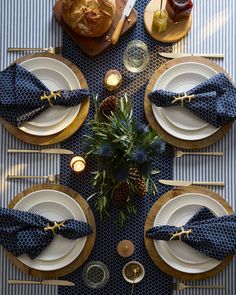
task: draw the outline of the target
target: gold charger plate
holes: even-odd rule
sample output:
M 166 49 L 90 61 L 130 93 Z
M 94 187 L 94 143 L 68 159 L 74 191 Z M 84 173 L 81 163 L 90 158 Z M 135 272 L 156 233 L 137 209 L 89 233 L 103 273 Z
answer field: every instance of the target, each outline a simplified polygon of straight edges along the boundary
M 171 135 L 162 128 L 157 121 L 154 115 L 152 108 L 152 102 L 148 99 L 148 95 L 152 92 L 158 78 L 167 70 L 175 65 L 187 62 L 194 62 L 201 63 L 210 67 L 218 72 L 223 72 L 228 76 L 224 69 L 219 66 L 213 62 L 207 59 L 199 57 L 182 57 L 184 58 L 179 58 L 169 61 L 156 70 L 152 76 L 149 81 L 145 92 L 144 103 L 144 109 L 146 118 L 152 128 L 157 130 L 160 136 L 167 142 L 172 145 L 176 147 L 187 149 L 198 149 L 207 147 L 220 140 L 230 129 L 233 123 L 232 121 L 228 123 L 213 134 L 206 138 L 198 140 L 185 140 L 177 138 Z
M 188 193 L 198 193 L 206 195 L 210 197 L 220 203 L 226 210 L 230 214 L 234 214 L 233 210 L 227 202 L 220 196 L 216 193 L 206 188 L 198 187 L 190 186 L 192 187 L 182 187 L 172 190 L 161 196 L 159 200 L 155 202 L 153 206 L 150 210 L 148 214 L 145 222 L 144 231 L 144 238 L 145 246 L 150 257 L 155 264 L 164 272 L 173 277 L 177 278 L 181 280 L 201 280 L 206 279 L 215 275 L 219 272 L 225 269 L 230 262 L 233 258 L 233 255 L 227 257 L 216 267 L 207 272 L 195 274 L 191 273 L 185 273 L 177 270 L 173 268 L 164 261 L 160 256 L 155 248 L 153 240 L 146 237 L 146 231 L 153 227 L 154 221 L 159 210 L 170 200 L 180 195 Z
M 10 253 L 11 252 L 6 251 L 7 255 L 13 264 L 22 271 L 26 273 L 35 277 L 47 279 L 51 279 L 61 277 L 66 275 L 74 271 L 80 267 L 88 258 L 91 253 L 94 246 L 96 235 L 96 228 L 95 219 L 91 209 L 88 204 L 78 193 L 71 189 L 67 187 L 57 184 L 39 184 L 41 185 L 36 185 L 29 188 L 20 193 L 12 200 L 8 206 L 9 208 L 13 208 L 17 202 L 29 194 L 36 191 L 41 190 L 49 189 L 50 190 L 56 190 L 64 193 L 68 195 L 74 199 L 78 203 L 82 209 L 87 219 L 87 223 L 92 227 L 93 233 L 87 237 L 85 245 L 82 251 L 78 257 L 74 261 L 68 265 L 60 269 L 52 271 L 42 271 L 31 268 L 23 263 L 16 257 Z
M 0 120 L 8 131 L 13 135 L 20 140 L 30 144 L 42 146 L 56 144 L 61 142 L 67 139 L 73 135 L 81 126 L 85 120 L 88 114 L 89 110 L 90 100 L 88 96 L 81 104 L 80 110 L 78 114 L 72 123 L 66 128 L 59 133 L 47 136 L 39 136 L 28 134 L 22 131 L 13 125 L 9 123 L 2 118 Z M 62 62 L 70 68 L 74 73 L 78 79 L 80 83 L 81 87 L 87 89 L 88 87 L 87 83 L 84 76 L 77 66 L 72 63 L 68 60 L 61 56 L 49 53 L 38 53 L 34 54 L 30 54 L 16 60 L 15 63 L 22 63 L 22 62 L 33 58 L 42 57 L 48 57 Z

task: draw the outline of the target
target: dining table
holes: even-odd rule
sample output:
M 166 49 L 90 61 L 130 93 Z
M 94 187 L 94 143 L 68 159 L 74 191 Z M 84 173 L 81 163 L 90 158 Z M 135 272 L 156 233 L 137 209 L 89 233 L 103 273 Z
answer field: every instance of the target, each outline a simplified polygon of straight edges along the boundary
M 157 55 L 160 47 L 166 51 L 180 53 L 224 53 L 224 59 L 213 59 L 213 61 L 223 68 L 236 83 L 236 51 L 235 47 L 236 41 L 236 4 L 234 0 L 223 1 L 219 0 L 198 0 L 194 2 L 192 27 L 186 37 L 174 44 L 163 45 L 149 37 L 145 37 L 152 46 L 151 51 L 151 61 L 152 65 L 143 75 L 139 82 L 139 73 L 135 77 L 126 71 L 124 67 L 120 68 L 121 72 L 130 82 L 131 87 L 127 90 L 128 94 L 135 96 L 139 91 L 143 91 L 153 71 L 166 61 Z M 8 52 L 7 47 L 28 47 L 35 48 L 40 47 L 63 46 L 62 55 L 73 62 L 85 69 L 84 73 L 88 82 L 93 82 L 94 71 L 99 71 L 96 67 L 91 67 L 92 61 L 88 65 L 86 70 L 86 64 L 82 64 L 82 60 L 88 58 L 73 43 L 57 22 L 52 12 L 56 0 L 0 0 L 0 70 L 4 69 L 18 58 L 22 57 L 26 53 L 18 52 Z M 68 170 L 65 169 L 66 157 L 58 155 L 30 154 L 8 154 L 7 149 L 37 149 L 37 147 L 23 142 L 16 138 L 6 130 L 4 126 L 0 123 L 0 189 L 1 193 L 0 197 L 1 207 L 6 207 L 15 195 L 27 188 L 43 181 L 36 179 L 30 179 L 22 181 L 7 180 L 7 175 L 39 175 L 62 174 L 62 184 L 70 186 L 75 184 L 76 178 L 72 179 L 68 178 Z M 229 132 L 219 142 L 201 150 L 205 152 L 224 151 L 224 157 L 185 156 L 180 158 L 173 158 L 173 171 L 166 171 L 174 179 L 194 180 L 199 181 L 206 180 L 225 183 L 225 187 L 214 187 L 213 190 L 223 197 L 235 211 L 236 209 L 236 175 L 235 171 L 236 161 L 235 147 L 236 143 L 236 127 L 235 122 Z M 35 280 L 32 276 L 23 273 L 12 264 L 1 246 L 0 251 L 0 295 L 37 295 L 41 294 L 48 295 L 63 295 L 86 294 L 83 288 L 73 289 L 50 286 L 24 285 L 16 286 L 8 285 L 7 281 L 11 279 L 26 280 Z M 236 289 L 236 257 L 222 272 L 206 280 L 194 282 L 195 285 L 225 285 L 225 290 L 207 289 L 188 289 L 181 292 L 187 295 L 216 295 L 220 294 L 233 295 Z M 117 53 L 122 51 L 130 40 L 136 37 L 136 33 L 143 25 L 141 13 L 146 1 L 137 0 L 135 8 L 139 11 L 138 20 L 139 24 L 119 40 L 118 47 L 110 48 L 98 57 L 98 63 L 102 63 L 103 57 L 105 64 L 100 75 L 101 81 L 107 70 L 116 66 L 116 59 L 121 58 Z M 59 148 L 74 148 L 77 152 L 81 152 L 81 142 L 74 143 L 73 138 L 66 143 L 58 144 L 48 147 Z M 144 292 L 140 293 L 137 285 L 136 294 L 152 294 L 165 295 L 157 290 L 143 286 Z M 111 294 L 110 290 L 99 293 L 94 289 L 87 294 Z M 81 280 L 76 272 L 69 278 L 77 282 Z M 86 183 L 79 185 L 83 195 L 87 188 Z M 159 273 L 153 272 L 152 280 L 158 280 Z M 143 101 L 141 101 L 137 112 L 141 112 Z M 136 242 L 136 248 L 144 247 L 142 240 L 139 246 Z M 115 292 L 117 286 L 113 286 L 113 294 L 125 294 Z M 114 58 L 114 60 L 104 58 L 106 54 Z M 109 261 L 109 254 L 105 257 L 105 261 Z M 90 58 L 95 64 L 97 58 Z M 95 91 L 100 90 L 94 86 Z M 154 265 L 149 271 L 155 269 Z M 165 189 L 159 191 L 165 193 Z M 98 257 L 101 261 L 104 257 Z M 154 263 L 150 259 L 150 264 Z M 179 292 L 174 290 L 174 294 Z M 139 103 L 136 99 L 135 103 Z

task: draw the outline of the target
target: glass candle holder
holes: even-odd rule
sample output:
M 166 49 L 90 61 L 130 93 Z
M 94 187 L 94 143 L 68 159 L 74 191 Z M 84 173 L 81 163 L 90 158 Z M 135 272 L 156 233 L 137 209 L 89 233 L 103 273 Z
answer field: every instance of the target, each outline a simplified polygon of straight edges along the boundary
M 94 261 L 89 263 L 84 267 L 82 275 L 84 282 L 88 288 L 89 287 L 95 289 L 99 289 L 105 286 L 109 279 L 109 271 L 106 265 L 103 263 L 99 261 Z
M 123 59 L 124 65 L 127 70 L 131 72 L 136 73 L 144 71 L 147 67 L 149 63 L 150 59 L 147 46 L 143 41 L 139 40 L 132 40 L 128 45 L 124 53 L 124 57 Z
M 175 23 L 180 21 L 189 17 L 191 13 L 193 5 L 192 0 L 167 0 L 166 5 L 166 10 L 171 20 Z
M 158 10 L 154 12 L 153 17 L 152 29 L 157 32 L 160 33 L 166 31 L 168 22 L 168 14 L 166 10 Z
M 114 91 L 119 89 L 122 83 L 122 77 L 121 73 L 117 70 L 109 70 L 106 74 L 104 78 L 104 84 L 106 88 L 110 91 Z
M 84 170 L 86 166 L 86 164 L 85 159 L 80 156 L 77 156 L 73 157 L 70 163 L 70 166 L 73 171 L 77 173 L 79 173 L 83 171 L 84 171 Z

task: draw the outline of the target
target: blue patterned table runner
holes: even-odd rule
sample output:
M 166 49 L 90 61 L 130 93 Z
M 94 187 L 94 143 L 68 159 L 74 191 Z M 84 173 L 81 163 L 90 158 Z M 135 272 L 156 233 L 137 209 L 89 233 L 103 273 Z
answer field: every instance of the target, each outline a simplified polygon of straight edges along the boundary
M 125 282 L 122 276 L 122 268 L 129 260 L 137 260 L 143 264 L 145 268 L 145 277 L 143 281 L 136 286 L 136 294 L 163 295 L 167 295 L 172 293 L 172 279 L 158 269 L 149 257 L 145 248 L 143 234 L 144 236 L 144 226 L 145 220 L 150 209 L 158 197 L 148 196 L 143 199 L 137 198 L 138 212 L 136 216 L 131 216 L 128 220 L 125 228 L 120 228 L 115 221 L 116 212 L 111 212 L 111 219 L 102 222 L 95 212 L 97 231 L 96 243 L 92 253 L 87 262 L 98 260 L 103 262 L 108 266 L 110 273 L 110 278 L 108 283 L 103 289 L 97 290 L 87 288 L 83 282 L 82 277 L 82 267 L 70 275 L 65 278 L 76 283 L 76 288 L 59 288 L 59 295 L 90 294 L 129 294 L 131 290 L 131 285 Z M 119 43 L 114 47 L 110 47 L 100 55 L 94 58 L 90 58 L 80 51 L 69 37 L 65 33 L 63 37 L 63 56 L 76 64 L 85 76 L 92 93 L 98 93 L 101 100 L 111 94 L 105 90 L 102 82 L 106 71 L 113 68 L 120 70 L 123 76 L 124 81 L 121 89 L 118 94 L 119 97 L 125 93 L 132 98 L 134 109 L 134 116 L 137 121 L 147 124 L 144 114 L 143 102 L 145 89 L 152 73 L 161 65 L 166 61 L 157 55 L 159 51 L 171 51 L 172 46 L 167 46 L 159 43 L 150 38 L 145 31 L 142 18 L 145 7 L 149 1 L 144 1 L 137 1 L 136 7 L 139 16 L 137 26 L 120 39 Z M 128 42 L 135 39 L 139 39 L 144 41 L 148 45 L 151 61 L 146 71 L 138 74 L 133 74 L 129 73 L 124 69 L 123 62 L 123 54 Z M 84 198 L 88 198 L 95 191 L 90 183 L 91 177 L 90 172 L 95 169 L 93 163 L 88 163 L 86 172 L 80 175 L 73 174 L 70 169 L 68 157 L 61 157 L 61 164 L 62 184 L 71 187 L 80 193 Z M 173 164 L 172 159 L 163 156 L 153 164 L 157 167 L 162 172 L 157 176 L 154 179 L 158 187 L 158 196 L 160 196 L 168 190 L 168 188 L 158 186 L 158 177 L 164 179 L 172 179 Z M 70 139 L 61 145 L 65 148 L 71 149 L 79 154 L 83 154 L 84 150 L 83 141 L 84 143 L 83 135 L 91 133 L 86 122 L 79 131 Z M 135 252 L 130 258 L 124 259 L 118 256 L 116 249 L 118 242 L 124 239 L 132 240 L 135 246 Z M 92 118 L 94 114 L 92 103 L 87 120 Z

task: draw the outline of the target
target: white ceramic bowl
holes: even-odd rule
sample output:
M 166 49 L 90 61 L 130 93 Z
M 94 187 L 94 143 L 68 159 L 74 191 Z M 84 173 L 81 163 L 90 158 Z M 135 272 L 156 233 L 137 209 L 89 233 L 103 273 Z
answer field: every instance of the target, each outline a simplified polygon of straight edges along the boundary
M 133 284 L 134 282 L 135 284 L 138 283 L 143 280 L 143 279 L 145 275 L 145 270 L 142 264 L 137 261 L 131 261 L 129 262 L 123 267 L 122 274 L 126 282 Z M 136 280 L 131 280 L 126 276 L 125 271 L 126 267 L 127 267 L 131 264 L 137 264 L 140 268 L 142 270 L 142 274 L 135 279 Z

